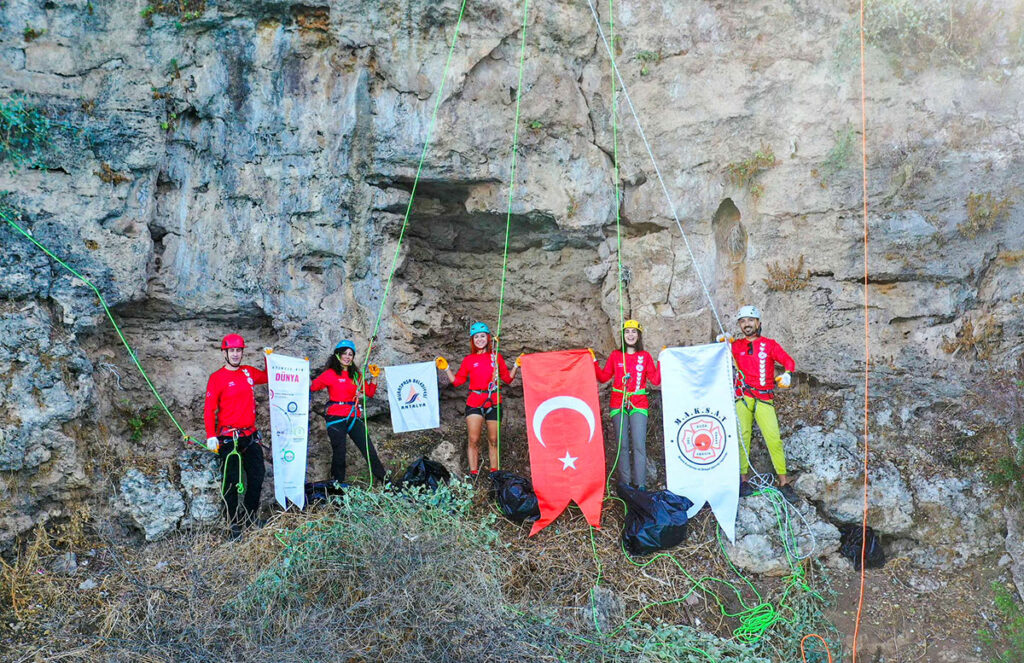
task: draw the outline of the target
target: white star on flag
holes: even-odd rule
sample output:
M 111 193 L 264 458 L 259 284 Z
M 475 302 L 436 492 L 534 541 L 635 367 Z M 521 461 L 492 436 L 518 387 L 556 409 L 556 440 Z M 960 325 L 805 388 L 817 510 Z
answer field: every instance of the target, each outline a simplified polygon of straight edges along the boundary
M 576 469 L 575 462 L 579 457 L 572 457 L 567 450 L 565 458 L 559 458 L 560 461 L 563 462 L 563 471 L 570 468 Z

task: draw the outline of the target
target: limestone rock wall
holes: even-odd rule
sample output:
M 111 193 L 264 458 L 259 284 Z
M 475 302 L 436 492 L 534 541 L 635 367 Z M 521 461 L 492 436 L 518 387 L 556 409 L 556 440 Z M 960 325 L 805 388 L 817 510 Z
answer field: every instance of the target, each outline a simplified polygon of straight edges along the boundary
M 268 345 L 320 361 L 341 336 L 365 346 L 374 326 L 425 139 L 431 137 L 373 359 L 381 364 L 463 353 L 470 320 L 497 321 L 522 17 L 514 3 L 469 1 L 433 126 L 430 121 L 460 7 L 454 0 L 299 2 L 284 0 L 196 1 L 150 13 L 142 0 L 9 0 L 0 9 L 0 95 L 24 97 L 61 123 L 36 165 L 0 175 L 33 235 L 97 284 L 170 407 L 190 432 L 199 433 L 204 379 L 221 361 L 215 344 L 228 330 L 243 333 L 253 349 Z M 725 326 L 742 302 L 762 306 L 766 333 L 780 340 L 797 359 L 799 388 L 779 400 L 786 433 L 812 451 L 793 450 L 806 495 L 836 521 L 852 519 L 856 462 L 814 463 L 814 448 L 859 454 L 864 361 L 859 100 L 854 4 L 788 1 L 616 3 L 614 51 L 672 202 L 670 207 L 620 89 L 613 123 L 610 66 L 586 1 L 533 3 L 529 14 L 502 332 L 507 353 L 585 346 L 611 351 L 619 316 L 612 156 L 619 154 L 625 313 L 644 320 L 648 347 L 706 342 L 718 331 L 698 271 Z M 978 487 L 983 468 L 977 449 L 1002 448 L 1019 417 L 1013 374 L 1024 337 L 1019 300 L 1024 274 L 1021 1 L 965 2 L 952 14 L 918 2 L 926 21 L 914 32 L 880 10 L 869 15 L 868 109 L 873 447 L 887 486 L 875 525 L 935 564 L 984 554 L 1006 534 L 997 495 Z M 181 477 L 175 429 L 147 411 L 152 401 L 92 292 L 8 228 L 0 230 L 0 470 L 0 551 L 9 550 L 14 535 L 61 513 L 72 501 L 119 491 L 130 467 Z M 931 505 L 950 499 L 969 505 L 962 518 L 982 520 L 981 550 L 964 549 L 964 528 L 929 525 Z M 452 440 L 462 443 L 454 397 L 443 414 Z M 598 8 L 607 32 L 608 6 Z

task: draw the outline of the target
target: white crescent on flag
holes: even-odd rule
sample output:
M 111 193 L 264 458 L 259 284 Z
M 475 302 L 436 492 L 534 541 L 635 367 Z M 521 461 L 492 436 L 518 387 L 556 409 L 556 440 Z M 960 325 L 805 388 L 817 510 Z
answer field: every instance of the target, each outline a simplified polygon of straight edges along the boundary
M 588 444 L 592 439 L 597 425 L 593 411 L 582 399 L 570 396 L 556 396 L 543 401 L 536 409 L 533 419 L 533 431 L 539 443 L 546 448 L 541 432 L 543 421 L 546 416 L 559 409 L 568 409 L 580 413 L 587 421 L 589 428 Z

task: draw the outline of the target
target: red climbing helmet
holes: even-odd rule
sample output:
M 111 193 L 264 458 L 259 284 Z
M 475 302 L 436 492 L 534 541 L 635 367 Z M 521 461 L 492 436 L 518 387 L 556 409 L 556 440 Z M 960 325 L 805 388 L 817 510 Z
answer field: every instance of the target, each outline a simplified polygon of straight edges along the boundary
M 223 339 L 221 345 L 221 350 L 226 350 L 230 348 L 245 348 L 245 342 L 242 336 L 238 334 L 228 334 Z

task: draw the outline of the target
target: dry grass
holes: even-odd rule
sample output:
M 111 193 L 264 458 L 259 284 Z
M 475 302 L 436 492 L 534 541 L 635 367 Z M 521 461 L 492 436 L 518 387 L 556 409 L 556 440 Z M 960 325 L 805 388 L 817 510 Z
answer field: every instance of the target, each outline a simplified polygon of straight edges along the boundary
M 748 188 L 754 197 L 758 197 L 763 194 L 763 187 L 755 183 L 755 179 L 762 173 L 775 166 L 778 162 L 771 146 L 763 144 L 753 155 L 745 159 L 728 164 L 725 168 L 728 180 L 735 185 Z
M 998 198 L 990 192 L 980 194 L 971 192 L 966 199 L 966 220 L 957 226 L 958 233 L 969 239 L 974 239 L 979 235 L 992 229 L 999 220 L 1007 216 L 1012 203 L 1009 197 Z
M 0 644 L 13 660 L 47 660 L 58 654 L 64 661 L 290 661 L 309 660 L 480 661 L 501 660 L 706 661 L 693 653 L 696 647 L 712 653 L 723 663 L 790 661 L 800 641 L 781 622 L 756 648 L 716 637 L 730 636 L 738 620 L 724 616 L 716 599 L 731 613 L 755 599 L 719 552 L 714 521 L 704 513 L 694 520 L 691 539 L 669 556 L 630 561 L 621 550 L 622 507 L 609 498 L 602 529 L 593 533 L 575 508 L 533 539 L 526 539 L 527 529 L 499 519 L 484 492 L 460 488 L 435 495 L 412 496 L 353 489 L 343 500 L 302 513 L 279 514 L 265 528 L 248 532 L 240 542 L 226 542 L 221 531 L 187 530 L 170 540 L 143 547 L 111 543 L 110 531 L 88 531 L 86 516 L 52 539 L 43 529 L 13 565 L 5 566 L 0 604 Z M 88 562 L 72 577 L 49 572 L 53 562 L 73 541 L 93 550 L 78 557 Z M 782 591 L 781 581 L 758 583 L 768 599 Z M 742 589 L 740 594 L 703 578 L 724 578 Z M 800 612 L 803 599 L 795 598 L 788 610 Z M 78 588 L 86 578 L 96 583 L 94 589 Z
M 330 10 L 326 7 L 302 7 L 300 6 L 293 9 L 295 20 L 301 30 L 309 30 L 325 32 L 329 31 L 330 25 Z
M 175 17 L 184 22 L 195 20 L 202 16 L 206 9 L 206 0 L 157 0 L 147 5 L 140 14 L 148 26 L 153 26 L 153 15 L 158 14 Z
M 786 292 L 802 290 L 809 285 L 810 271 L 804 269 L 804 256 L 802 255 L 790 265 L 785 265 L 780 261 L 766 264 L 769 276 L 763 280 L 769 290 Z
M 1002 326 L 990 316 L 982 316 L 977 322 L 969 318 L 965 320 L 953 339 L 944 339 L 942 345 L 944 351 L 954 356 L 962 354 L 965 359 L 973 358 L 983 360 L 991 358 L 994 351 L 999 348 L 1002 335 Z
M 104 162 L 101 165 L 101 170 L 94 173 L 101 181 L 115 185 L 131 181 L 131 177 L 123 173 L 115 171 L 108 163 Z

